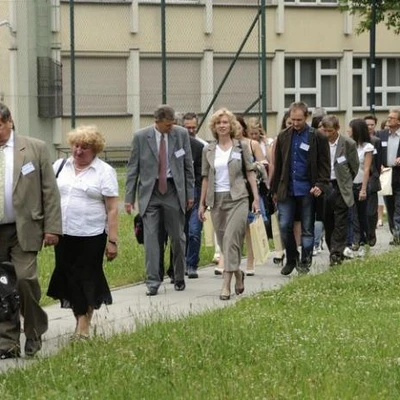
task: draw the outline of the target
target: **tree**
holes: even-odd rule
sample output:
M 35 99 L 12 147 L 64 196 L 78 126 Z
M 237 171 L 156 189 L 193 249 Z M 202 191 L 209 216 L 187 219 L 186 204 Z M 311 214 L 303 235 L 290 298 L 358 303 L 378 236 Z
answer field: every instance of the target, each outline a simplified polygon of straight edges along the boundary
M 388 29 L 394 29 L 395 34 L 400 34 L 400 0 L 375 0 L 376 8 L 376 24 L 384 22 Z M 370 30 L 371 24 L 371 18 L 372 0 L 339 0 L 339 6 L 344 11 L 348 11 L 352 14 L 358 14 L 363 18 L 356 30 L 357 34 Z

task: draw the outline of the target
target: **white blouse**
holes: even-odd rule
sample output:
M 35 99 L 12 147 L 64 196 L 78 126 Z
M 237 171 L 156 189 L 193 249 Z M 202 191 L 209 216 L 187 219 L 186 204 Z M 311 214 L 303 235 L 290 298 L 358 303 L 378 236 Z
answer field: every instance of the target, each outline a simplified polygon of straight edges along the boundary
M 73 162 L 73 158 L 69 157 L 59 175 L 57 181 L 61 197 L 62 222 L 63 234 L 74 236 L 95 236 L 107 231 L 107 218 L 104 197 L 118 197 L 118 183 L 115 169 L 108 164 L 96 157 L 88 168 L 77 175 L 75 173 Z M 53 166 L 54 172 L 57 172 L 62 160 L 57 160 Z
M 357 174 L 352 183 L 359 184 L 363 182 L 364 171 L 364 167 L 365 153 L 372 152 L 374 151 L 374 146 L 370 143 L 366 142 L 361 145 L 358 145 L 357 149 L 359 161 L 359 169 Z
M 229 158 L 232 150 L 232 147 L 226 151 L 222 150 L 217 144 L 216 148 L 214 165 L 215 171 L 215 187 L 214 192 L 229 192 L 230 190 L 229 172 L 228 165 Z

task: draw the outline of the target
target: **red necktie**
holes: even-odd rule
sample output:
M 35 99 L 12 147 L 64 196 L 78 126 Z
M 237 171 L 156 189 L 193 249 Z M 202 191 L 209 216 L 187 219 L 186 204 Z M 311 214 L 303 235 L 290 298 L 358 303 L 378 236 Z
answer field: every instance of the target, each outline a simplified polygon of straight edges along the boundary
M 164 134 L 161 134 L 161 137 L 159 149 L 159 160 L 158 181 L 158 187 L 159 191 L 161 194 L 165 194 L 167 190 L 167 170 L 166 149 L 166 145 L 164 137 Z

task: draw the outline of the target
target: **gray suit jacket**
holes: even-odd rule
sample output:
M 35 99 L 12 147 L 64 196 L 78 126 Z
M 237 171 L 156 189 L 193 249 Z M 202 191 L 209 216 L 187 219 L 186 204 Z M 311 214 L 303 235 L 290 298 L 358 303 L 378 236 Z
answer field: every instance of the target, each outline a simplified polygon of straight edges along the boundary
M 18 241 L 21 247 L 25 251 L 38 251 L 41 249 L 44 237 L 44 233 L 49 233 L 62 235 L 62 223 L 61 214 L 60 197 L 50 158 L 45 142 L 33 138 L 14 135 L 14 159 L 13 182 L 13 204 L 15 212 Z M 23 166 L 30 165 L 30 162 L 34 169 L 27 173 L 22 172 Z
M 139 212 L 143 216 L 149 203 L 158 175 L 158 154 L 155 127 L 152 125 L 136 132 L 133 139 L 131 155 L 128 163 L 126 184 L 125 203 L 134 204 L 137 191 L 139 204 Z M 189 136 L 187 130 L 175 124 L 168 135 L 168 156 L 169 164 L 172 176 L 177 192 L 181 209 L 185 214 L 187 200 L 194 200 L 194 174 L 192 157 Z
M 347 206 L 350 207 L 354 204 L 353 185 L 353 181 L 358 172 L 359 164 L 359 160 L 357 150 L 357 145 L 353 139 L 340 135 L 339 137 L 335 155 L 334 165 L 334 169 L 338 186 L 343 199 Z

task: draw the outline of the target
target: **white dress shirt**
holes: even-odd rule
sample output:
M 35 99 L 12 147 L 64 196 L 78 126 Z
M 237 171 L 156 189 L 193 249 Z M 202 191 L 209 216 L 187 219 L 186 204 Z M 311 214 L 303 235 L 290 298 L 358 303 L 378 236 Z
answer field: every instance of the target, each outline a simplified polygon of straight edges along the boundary
M 15 222 L 15 215 L 13 203 L 13 187 L 14 157 L 14 131 L 12 131 L 9 139 L 5 145 L 4 151 L 5 159 L 5 174 L 4 197 L 4 219 L 0 223 L 4 224 L 9 223 Z
M 169 134 L 164 134 L 163 133 L 166 147 L 166 152 L 167 170 L 167 178 L 171 178 L 172 176 L 171 170 L 170 169 L 168 153 L 168 142 Z M 157 153 L 159 153 L 161 138 L 162 133 L 160 132 L 155 128 L 156 135 L 157 149 Z
M 76 175 L 73 163 L 73 158 L 69 157 L 59 175 L 57 181 L 61 197 L 61 205 L 63 234 L 74 236 L 81 236 L 85 237 L 94 236 L 107 232 L 107 217 L 104 197 L 118 197 L 118 185 L 116 171 L 108 164 L 96 157 L 87 169 Z M 62 160 L 57 160 L 53 166 L 54 172 L 57 172 Z

